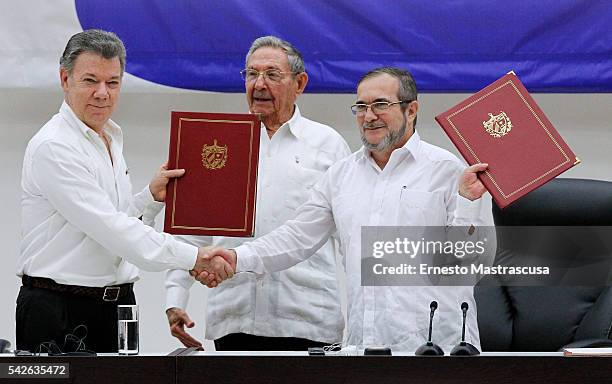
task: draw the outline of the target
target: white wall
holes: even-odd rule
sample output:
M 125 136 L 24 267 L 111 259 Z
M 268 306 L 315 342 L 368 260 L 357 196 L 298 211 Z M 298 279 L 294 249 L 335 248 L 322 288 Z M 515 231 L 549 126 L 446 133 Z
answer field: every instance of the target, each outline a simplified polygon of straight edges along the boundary
M 44 90 L 0 89 L 0 158 L 2 181 L 0 196 L 4 213 L 0 225 L 0 242 L 4 249 L 0 272 L 0 307 L 4 308 L 0 317 L 0 338 L 8 338 L 14 343 L 14 307 L 20 282 L 15 275 L 15 264 L 19 252 L 20 230 L 20 180 L 23 151 L 29 139 L 58 109 L 63 95 L 58 91 Z M 224 112 L 245 112 L 246 106 L 243 94 L 218 94 L 198 92 L 185 92 L 163 87 L 152 88 L 151 92 L 131 91 L 129 80 L 124 88 L 119 108 L 113 119 L 125 129 L 125 156 L 130 167 L 135 190 L 143 187 L 160 163 L 166 159 L 169 133 L 169 110 L 181 110 Z M 562 177 L 592 178 L 612 181 L 612 128 L 609 116 L 612 94 L 577 94 L 573 95 L 537 94 L 535 98 L 565 139 L 583 162 Z M 141 350 L 145 352 L 168 352 L 181 345 L 169 335 L 164 311 L 163 273 L 143 272 L 136 286 L 137 299 L 141 307 Z M 354 100 L 354 95 L 316 95 L 306 94 L 298 101 L 304 116 L 332 125 L 344 136 L 353 150 L 359 147 L 358 131 L 348 107 Z M 450 142 L 432 118 L 464 98 L 466 94 L 424 94 L 420 96 L 419 132 L 425 140 L 453 151 Z M 193 289 L 188 311 L 197 324 L 192 332 L 198 339 L 203 337 L 205 288 L 197 286 Z

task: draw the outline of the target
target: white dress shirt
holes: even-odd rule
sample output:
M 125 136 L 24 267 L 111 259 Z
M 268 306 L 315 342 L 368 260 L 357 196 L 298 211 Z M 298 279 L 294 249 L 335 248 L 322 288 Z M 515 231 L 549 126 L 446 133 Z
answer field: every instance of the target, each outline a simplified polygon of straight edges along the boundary
M 22 176 L 22 230 L 21 253 L 16 274 L 50 278 L 61 284 L 99 287 L 136 281 L 138 277 L 138 270 L 134 265 L 152 271 L 173 268 L 192 269 L 196 260 L 197 248 L 180 242 L 145 225 L 137 217 L 142 215 L 153 198 L 147 186 L 140 194 L 132 196 L 130 177 L 122 154 L 123 144 L 122 131 L 118 125 L 109 120 L 104 129 L 110 145 L 113 162 L 101 137 L 81 121 L 64 101 L 59 112 L 48 121 L 30 141 L 25 152 Z
M 361 226 L 442 226 L 480 224 L 481 204 L 467 200 L 457 194 L 458 180 L 464 168 L 461 162 L 449 152 L 420 140 L 416 131 L 404 146 L 394 151 L 382 171 L 364 148 L 331 167 L 322 180 L 314 186 L 308 202 L 300 207 L 296 217 L 269 235 L 236 248 L 238 259 L 237 270 L 267 273 L 284 269 L 307 258 L 333 231 L 337 231 L 346 261 L 348 304 L 347 344 L 360 346 L 385 345 L 395 350 L 413 351 L 426 342 L 429 322 L 429 304 L 433 299 L 440 303 L 434 319 L 433 340 L 449 353 L 451 348 L 461 340 L 461 301 L 470 303 L 466 329 L 466 340 L 479 347 L 479 339 L 472 287 L 455 287 L 361 286 Z
M 287 270 L 260 276 L 249 273 L 242 273 L 210 290 L 208 295 L 206 339 L 216 339 L 228 334 L 241 332 L 260 336 L 281 337 L 296 337 L 331 343 L 342 339 L 344 325 L 336 276 L 335 243 L 327 241 L 315 252 L 313 257 Z M 331 165 L 350 154 L 349 147 L 341 136 L 332 128 L 302 117 L 297 106 L 293 115 L 270 139 L 264 126 L 261 131 L 255 234 L 258 237 L 270 232 L 295 216 L 296 209 L 307 200 L 311 188 Z M 167 296 L 166 307 L 186 308 L 189 290 L 194 280 L 185 271 L 169 271 L 166 280 Z M 233 249 L 251 238 L 214 237 L 212 244 Z M 211 243 L 210 237 L 183 236 L 186 241 L 200 245 Z

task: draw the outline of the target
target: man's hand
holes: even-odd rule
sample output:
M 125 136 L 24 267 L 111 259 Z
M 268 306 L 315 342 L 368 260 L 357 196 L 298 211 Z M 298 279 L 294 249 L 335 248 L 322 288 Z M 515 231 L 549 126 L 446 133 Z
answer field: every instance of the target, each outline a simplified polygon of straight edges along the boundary
M 196 263 L 190 273 L 194 277 L 203 284 L 211 288 L 215 287 L 224 280 L 233 277 L 236 267 L 236 261 L 235 253 L 220 247 L 200 247 Z
M 157 171 L 149 184 L 149 188 L 151 193 L 156 201 L 161 202 L 165 202 L 166 192 L 166 187 L 170 179 L 180 177 L 184 175 L 185 171 L 184 169 L 179 169 L 167 170 L 168 162 L 165 162 Z
M 478 163 L 466 168 L 460 178 L 459 183 L 459 194 L 464 197 L 472 201 L 476 200 L 479 198 L 487 191 L 485 187 L 482 183 L 477 177 L 477 173 L 486 170 L 489 164 L 482 163 Z
M 210 252 L 215 255 L 211 261 L 215 263 L 218 269 L 222 267 L 226 269 L 229 268 L 231 273 L 229 277 L 232 277 L 236 270 L 237 259 L 237 255 L 235 251 L 231 249 L 230 250 L 218 247 Z M 210 283 L 210 274 L 205 271 L 198 274 L 192 274 L 195 278 L 197 280 L 204 285 L 206 285 L 210 288 L 214 288 L 217 284 Z M 218 284 L 225 279 L 221 279 L 221 281 L 216 280 Z
M 170 329 L 172 336 L 176 337 L 185 347 L 195 347 L 203 351 L 202 343 L 194 338 L 186 332 L 184 327 L 191 328 L 195 325 L 186 312 L 179 308 L 173 307 L 165 311 L 168 319 Z

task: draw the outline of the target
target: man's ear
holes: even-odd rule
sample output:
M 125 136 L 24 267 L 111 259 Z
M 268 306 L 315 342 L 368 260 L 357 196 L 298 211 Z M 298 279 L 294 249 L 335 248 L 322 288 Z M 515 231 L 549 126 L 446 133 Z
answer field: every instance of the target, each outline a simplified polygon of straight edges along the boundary
M 298 95 L 302 94 L 308 82 L 308 76 L 306 72 L 301 72 L 296 75 L 296 79 L 298 87 L 297 90 L 297 95 Z
M 419 107 L 418 101 L 415 100 L 409 104 L 408 108 L 406 108 L 405 113 L 406 118 L 409 123 L 413 126 L 414 126 L 414 121 L 417 115 L 417 114 Z
M 61 66 L 60 70 L 59 75 L 60 73 L 60 80 L 61 86 L 64 91 L 67 91 L 68 84 L 67 83 L 69 75 L 67 71 L 63 68 Z

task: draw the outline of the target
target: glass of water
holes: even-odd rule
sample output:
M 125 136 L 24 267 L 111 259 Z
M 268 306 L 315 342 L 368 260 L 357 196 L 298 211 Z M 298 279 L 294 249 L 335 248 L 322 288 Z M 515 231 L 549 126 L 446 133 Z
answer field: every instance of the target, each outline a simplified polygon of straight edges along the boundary
M 118 353 L 124 355 L 133 355 L 138 354 L 139 350 L 138 317 L 138 305 L 117 305 L 118 317 Z

